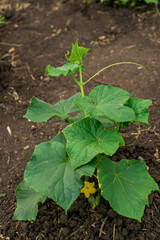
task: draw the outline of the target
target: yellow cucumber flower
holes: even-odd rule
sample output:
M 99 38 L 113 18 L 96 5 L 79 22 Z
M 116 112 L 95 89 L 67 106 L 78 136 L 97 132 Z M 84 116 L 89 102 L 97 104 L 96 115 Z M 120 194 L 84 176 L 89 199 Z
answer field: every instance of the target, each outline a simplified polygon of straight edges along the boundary
M 89 198 L 90 194 L 94 194 L 96 192 L 96 188 L 94 187 L 95 183 L 93 182 L 91 183 L 86 181 L 84 182 L 84 186 L 81 190 L 81 193 L 84 193 L 86 198 Z

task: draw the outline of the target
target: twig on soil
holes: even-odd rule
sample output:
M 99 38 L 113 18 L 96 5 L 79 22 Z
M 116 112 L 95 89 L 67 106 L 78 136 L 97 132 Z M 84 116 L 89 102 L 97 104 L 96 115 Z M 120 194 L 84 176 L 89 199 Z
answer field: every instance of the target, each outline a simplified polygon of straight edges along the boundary
M 61 235 L 61 234 L 63 230 L 62 226 L 59 231 L 58 238 L 59 240 Z
M 19 220 L 18 223 L 16 225 L 15 229 L 17 230 L 19 226 L 20 222 Z
M 0 41 L 0 45 L 10 46 L 21 47 L 23 45 L 21 44 L 13 44 L 12 42 L 12 44 L 1 42 Z
M 99 233 L 99 237 L 101 237 L 102 234 L 107 234 L 103 231 L 104 225 L 105 223 L 108 218 L 108 216 L 107 216 L 102 223 L 100 229 Z
M 153 219 L 154 223 L 159 227 L 160 227 L 160 224 L 155 221 L 157 220 Z
M 156 210 L 158 210 L 158 209 L 154 201 L 153 200 L 153 204 Z
M 140 123 L 139 125 L 138 132 L 136 137 L 135 138 L 134 142 L 130 144 L 124 146 L 127 147 L 134 145 L 137 140 L 138 140 L 139 136 L 140 135 L 142 130 L 140 128 Z
M 70 237 L 77 233 L 83 226 L 82 224 L 79 228 L 72 233 L 71 232 Z
M 115 225 L 114 223 L 113 230 L 113 240 L 115 240 Z
M 27 69 L 31 76 L 32 80 L 36 80 L 32 73 L 31 72 L 30 68 L 27 62 L 26 65 Z
M 16 102 L 18 99 L 19 101 L 19 97 L 18 94 L 14 88 L 12 87 L 10 87 L 8 93 L 8 94 L 14 98 Z
M 155 5 L 156 12 L 159 17 L 160 15 L 160 13 L 157 5 Z
M 10 126 L 7 126 L 7 130 L 10 136 L 12 136 L 12 134 Z
M 15 205 L 13 205 L 5 212 L 9 213 L 8 212 L 15 207 Z
M 39 233 L 39 234 L 36 238 L 36 240 L 41 240 L 45 237 L 43 233 L 42 232 L 45 232 L 43 231 Z

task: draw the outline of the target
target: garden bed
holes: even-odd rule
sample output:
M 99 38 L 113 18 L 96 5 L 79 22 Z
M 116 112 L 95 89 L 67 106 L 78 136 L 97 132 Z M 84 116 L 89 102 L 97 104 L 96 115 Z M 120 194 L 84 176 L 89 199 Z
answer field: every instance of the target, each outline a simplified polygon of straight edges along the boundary
M 112 210 L 108 202 L 102 199 L 100 205 L 93 210 L 89 204 L 83 194 L 77 199 L 66 216 L 62 209 L 49 199 L 39 206 L 39 213 L 35 222 L 29 222 L 13 221 L 13 216 L 16 206 L 15 189 L 22 180 L 25 167 L 33 152 L 35 145 L 49 140 L 67 125 L 57 119 L 52 119 L 47 123 L 32 123 L 23 118 L 31 99 L 33 95 L 49 103 L 54 104 L 59 100 L 67 98 L 79 91 L 78 87 L 74 85 L 70 77 L 53 78 L 44 76 L 45 68 L 48 64 L 56 67 L 65 63 L 64 56 L 67 50 L 71 48 L 71 44 L 78 40 L 81 45 L 91 48 L 89 55 L 84 62 L 87 68 L 85 72 L 86 79 L 104 66 L 121 61 L 130 61 L 139 63 L 147 68 L 149 75 L 141 68 L 134 66 L 122 65 L 108 69 L 89 83 L 86 88 L 86 94 L 96 86 L 100 84 L 120 87 L 132 93 L 136 97 L 152 100 L 153 104 L 149 107 L 150 113 L 149 121 L 152 126 L 142 125 L 142 130 L 137 142 L 132 147 L 121 147 L 112 158 L 116 162 L 124 158 L 145 161 L 149 168 L 149 172 L 156 182 L 160 184 L 160 121 L 159 117 L 160 111 L 160 74 L 159 70 L 160 54 L 160 18 L 154 9 L 144 9 L 140 10 L 130 9 L 113 9 L 106 5 L 95 4 L 87 5 L 79 1 L 71 1 L 42 0 L 34 1 L 15 1 L 15 5 L 10 1 L 0 1 L 0 10 L 5 17 L 8 24 L 0 28 L 1 42 L 21 45 L 15 46 L 0 45 L 0 137 L 0 160 L 1 164 L 0 187 L 0 192 L 7 195 L 0 199 L 0 210 L 1 214 L 0 225 L 0 239 L 25 239 L 74 240 L 110 239 L 119 240 L 123 239 L 146 240 L 158 239 L 160 235 L 160 212 L 159 208 L 160 202 L 160 192 L 152 192 L 149 198 L 149 204 L 146 208 L 141 222 L 120 216 Z M 134 125 L 128 130 L 123 130 L 123 136 L 127 144 L 132 143 L 137 135 L 138 130 Z

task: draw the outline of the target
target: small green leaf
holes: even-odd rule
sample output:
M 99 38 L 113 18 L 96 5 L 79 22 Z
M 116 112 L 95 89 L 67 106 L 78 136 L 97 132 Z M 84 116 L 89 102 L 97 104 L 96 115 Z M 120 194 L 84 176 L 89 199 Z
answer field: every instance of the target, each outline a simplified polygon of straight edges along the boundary
M 46 197 L 32 189 L 25 181 L 22 181 L 18 186 L 16 190 L 17 206 L 17 207 L 14 214 L 14 220 L 23 220 L 23 221 L 27 220 L 32 221 L 30 220 L 35 220 L 38 212 L 38 203 L 42 203 L 45 201 Z
M 79 71 L 79 66 L 80 65 L 71 63 L 67 63 L 63 65 L 64 66 L 58 67 L 57 68 L 50 66 L 52 65 L 48 65 L 46 68 L 45 74 L 49 76 L 58 76 L 62 75 L 66 76 L 68 74 L 72 74 L 76 72 L 78 69 Z M 84 65 L 83 68 L 84 70 Z
M 79 107 L 72 104 L 75 99 L 79 97 L 80 97 L 81 93 L 78 93 L 66 100 L 62 100 L 57 103 L 54 105 L 52 105 L 38 99 L 39 98 L 33 97 L 31 100 L 31 106 L 29 106 L 27 112 L 24 116 L 24 117 L 33 121 L 34 122 L 45 122 L 49 119 L 53 117 L 57 117 L 61 120 L 67 119 L 69 115 L 67 114 L 74 112 L 76 112 L 80 110 Z
M 71 54 L 68 60 L 70 63 L 81 65 L 82 64 L 82 60 L 88 53 L 88 52 L 90 49 L 82 47 L 80 47 L 78 46 L 78 42 L 77 40 L 75 44 L 72 44 L 72 47 Z
M 136 219 L 140 221 L 143 215 L 145 206 L 147 203 L 148 195 L 152 192 L 150 191 L 159 190 L 158 186 L 151 176 L 149 174 L 146 167 L 146 163 L 135 160 L 130 160 L 124 159 L 117 163 L 112 162 L 111 160 L 105 157 L 101 161 L 98 166 L 98 173 L 99 185 L 102 191 L 102 196 L 107 200 L 108 200 L 112 208 L 118 213 L 124 216 L 131 218 Z
M 96 155 L 100 153 L 104 153 L 107 155 L 112 155 L 115 153 L 119 146 L 119 144 L 124 145 L 124 141 L 122 137 L 116 130 L 112 129 L 110 129 L 104 130 L 104 126 L 98 121 L 96 119 L 90 118 L 86 118 L 66 127 L 63 131 L 64 134 L 67 140 L 67 151 L 70 158 L 71 163 L 74 169 L 78 167 L 91 161 Z
M 107 86 L 100 85 L 90 92 L 89 97 L 83 97 L 76 100 L 75 100 L 74 104 L 79 105 L 80 109 L 85 112 L 92 117 L 97 119 L 98 120 L 102 119 L 104 123 L 106 118 L 106 122 L 109 120 L 117 122 L 124 122 L 131 121 L 135 120 L 135 114 L 133 110 L 125 105 L 125 104 L 130 97 L 131 95 L 126 91 L 119 88 L 115 88 L 115 87 L 109 85 Z
M 126 104 L 126 105 L 134 110 L 136 117 L 136 121 L 146 123 L 148 124 L 148 119 L 149 113 L 148 106 L 152 104 L 152 101 L 151 100 L 147 100 L 136 98 L 130 98 Z
M 46 196 L 52 199 L 66 211 L 68 210 L 76 198 L 80 195 L 80 191 L 82 186 L 82 181 L 80 180 L 80 176 L 78 172 L 73 170 L 71 165 L 69 161 L 66 156 L 66 151 L 65 146 L 58 142 L 54 142 L 50 141 L 51 142 L 46 142 L 42 143 L 36 147 L 31 159 L 27 165 L 24 176 L 25 180 L 35 191 L 40 192 Z

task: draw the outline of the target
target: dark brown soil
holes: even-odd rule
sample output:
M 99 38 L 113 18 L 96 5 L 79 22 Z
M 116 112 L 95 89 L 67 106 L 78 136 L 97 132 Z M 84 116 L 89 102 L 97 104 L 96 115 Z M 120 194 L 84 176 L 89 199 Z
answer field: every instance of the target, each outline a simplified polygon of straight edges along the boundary
M 0 45 L 0 167 L 0 194 L 5 193 L 6 197 L 0 199 L 0 239 L 30 240 L 34 239 L 59 240 L 96 240 L 100 239 L 129 240 L 160 240 L 160 192 L 153 192 L 149 198 L 149 205 L 146 209 L 141 222 L 120 216 L 111 209 L 108 202 L 101 199 L 101 204 L 93 210 L 82 194 L 77 200 L 67 214 L 52 201 L 48 199 L 44 204 L 39 207 L 39 213 L 36 222 L 25 222 L 13 221 L 13 215 L 16 207 L 15 190 L 17 186 L 22 180 L 25 167 L 33 152 L 34 146 L 55 136 L 66 125 L 57 119 L 53 119 L 46 123 L 32 123 L 23 118 L 28 106 L 33 95 L 54 105 L 59 99 L 65 99 L 80 90 L 74 84 L 71 78 L 67 77 L 52 78 L 44 77 L 45 68 L 48 64 L 58 66 L 64 63 L 66 51 L 71 49 L 71 44 L 78 40 L 80 45 L 92 48 L 84 63 L 87 69 L 84 77 L 91 76 L 103 67 L 109 64 L 122 61 L 132 61 L 144 65 L 148 70 L 149 75 L 142 69 L 136 66 L 122 65 L 109 69 L 88 84 L 85 91 L 87 93 L 98 84 L 109 84 L 120 87 L 132 93 L 134 97 L 146 98 L 152 99 L 153 103 L 150 109 L 150 123 L 152 127 L 142 125 L 142 129 L 148 129 L 141 132 L 138 142 L 132 147 L 120 148 L 112 158 L 117 161 L 124 158 L 133 159 L 138 159 L 147 163 L 151 175 L 159 185 L 160 183 L 160 98 L 160 17 L 154 8 L 137 10 L 133 9 L 113 9 L 106 5 L 94 4 L 88 6 L 80 0 L 74 1 L 38 0 L 22 1 L 0 0 L 0 14 L 5 16 L 8 24 L 0 28 L 0 42 L 22 44 L 20 47 Z M 127 144 L 133 142 L 137 133 L 137 129 L 133 125 L 129 130 L 123 132 Z

